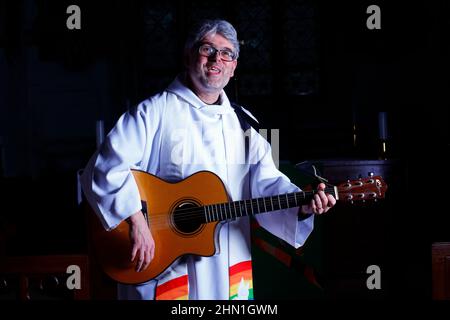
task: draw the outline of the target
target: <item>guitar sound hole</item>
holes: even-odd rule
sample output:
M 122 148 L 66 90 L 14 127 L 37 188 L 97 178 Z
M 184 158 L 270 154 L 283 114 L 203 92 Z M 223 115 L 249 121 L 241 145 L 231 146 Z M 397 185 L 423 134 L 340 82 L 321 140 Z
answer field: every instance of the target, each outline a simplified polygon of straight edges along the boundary
M 198 215 L 198 210 L 194 210 L 200 206 L 193 202 L 184 201 L 177 205 L 173 213 L 173 223 L 177 231 L 184 234 L 192 234 L 198 232 L 201 227 L 203 222 L 202 219 L 202 215 Z

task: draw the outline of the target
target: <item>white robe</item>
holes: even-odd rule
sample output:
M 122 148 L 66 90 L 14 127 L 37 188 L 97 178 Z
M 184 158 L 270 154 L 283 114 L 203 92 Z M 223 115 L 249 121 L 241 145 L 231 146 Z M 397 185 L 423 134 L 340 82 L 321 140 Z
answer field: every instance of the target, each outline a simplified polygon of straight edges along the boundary
M 180 81 L 178 77 L 165 91 L 144 101 L 121 117 L 87 165 L 81 178 L 84 194 L 106 229 L 112 229 L 123 220 L 141 209 L 139 193 L 130 168 L 143 170 L 171 182 L 183 179 L 201 170 L 208 170 L 221 177 L 229 196 L 232 201 L 297 191 L 301 190 L 274 166 L 269 143 L 251 128 L 250 153 L 246 159 L 244 136 L 237 117 L 224 91 L 222 91 L 219 105 L 207 105 Z M 219 231 L 219 249 L 217 254 L 211 257 L 189 256 L 173 265 L 158 281 L 164 281 L 178 273 L 188 275 L 189 299 L 230 299 L 229 268 L 239 262 L 251 260 L 250 225 L 248 216 L 223 224 Z M 298 220 L 298 207 L 277 212 L 256 215 L 259 225 L 296 248 L 303 244 L 313 229 L 313 216 L 301 221 Z M 142 285 L 119 285 L 119 298 L 138 299 L 153 299 L 157 282 L 152 281 Z

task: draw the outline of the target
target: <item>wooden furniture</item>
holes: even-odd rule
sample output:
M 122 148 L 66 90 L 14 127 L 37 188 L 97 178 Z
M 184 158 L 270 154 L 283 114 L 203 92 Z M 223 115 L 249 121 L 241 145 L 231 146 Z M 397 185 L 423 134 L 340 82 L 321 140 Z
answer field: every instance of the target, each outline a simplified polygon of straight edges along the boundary
M 432 295 L 433 299 L 438 300 L 450 300 L 450 242 L 438 242 L 432 244 Z
M 89 260 L 87 255 L 48 255 L 44 256 L 34 256 L 0 257 L 0 278 L 2 293 L 0 299 L 41 300 L 85 300 L 90 299 L 89 266 Z M 66 283 L 68 277 L 75 273 L 67 269 L 72 265 L 78 266 L 80 271 L 80 289 L 69 289 Z

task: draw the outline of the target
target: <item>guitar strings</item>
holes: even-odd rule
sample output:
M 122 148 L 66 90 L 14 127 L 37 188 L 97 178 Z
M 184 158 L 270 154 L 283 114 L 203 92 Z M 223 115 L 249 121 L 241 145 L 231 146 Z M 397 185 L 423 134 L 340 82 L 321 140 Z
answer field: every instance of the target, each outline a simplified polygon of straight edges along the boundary
M 183 216 L 185 214 L 179 214 L 182 212 L 186 214 L 190 214 L 192 209 L 201 208 L 208 206 L 214 206 L 229 205 L 233 204 L 242 203 L 249 204 L 250 202 L 255 203 L 259 201 L 263 200 L 266 204 L 271 203 L 274 197 L 277 202 L 276 197 L 284 201 L 287 195 L 289 199 L 290 199 L 295 201 L 296 197 L 295 195 L 297 192 L 292 192 L 294 193 L 286 193 L 288 194 L 270 196 L 251 199 L 226 202 L 214 204 L 208 204 L 200 207 L 181 209 L 177 210 L 177 215 Z M 301 194 L 301 200 L 314 193 L 314 191 L 298 192 L 297 194 Z M 329 193 L 335 191 L 331 187 L 324 190 Z M 166 214 L 161 214 L 164 215 Z
M 275 200 L 278 203 L 279 209 L 274 208 L 272 200 L 276 196 L 272 196 L 248 200 L 242 200 L 238 201 L 221 203 L 213 205 L 208 205 L 199 207 L 182 209 L 178 210 L 175 215 L 176 217 L 176 222 L 184 222 L 195 219 L 214 218 L 207 222 L 219 221 L 239 217 L 253 215 L 252 210 L 252 203 L 254 209 L 258 208 L 258 212 L 256 214 L 261 213 L 258 207 L 258 201 L 263 200 L 264 208 L 263 212 L 276 211 L 286 209 L 282 206 L 288 205 L 296 201 L 295 193 L 287 194 L 287 202 L 286 199 L 286 195 L 280 196 L 279 201 Z M 155 214 L 150 217 L 152 227 L 167 226 L 168 218 L 171 215 L 165 214 Z M 216 208 L 210 208 L 215 211 L 210 213 L 206 212 L 206 218 L 205 215 L 205 206 L 216 206 Z M 238 215 L 235 204 L 240 202 L 244 202 L 244 206 L 238 205 L 238 211 L 245 214 Z M 311 191 L 303 192 L 304 196 L 310 193 L 314 193 Z M 326 188 L 325 191 L 329 191 Z M 267 207 L 270 210 L 266 210 Z M 201 223 L 207 223 L 205 221 Z M 225 212 L 221 209 L 223 208 Z
M 255 204 L 255 206 L 258 206 L 258 202 L 262 200 L 266 207 L 268 205 L 272 206 L 272 198 L 279 198 L 280 202 L 286 203 L 286 195 L 287 195 L 289 201 L 297 201 L 295 193 L 289 193 L 289 194 L 283 195 L 279 197 L 277 195 L 265 197 L 246 200 L 240 200 L 236 201 L 219 203 L 215 204 L 211 204 L 198 207 L 182 209 L 177 210 L 176 217 L 183 217 L 196 216 L 200 214 L 204 215 L 204 211 L 203 208 L 207 206 L 216 206 L 216 209 L 212 208 L 215 212 L 216 215 L 221 213 L 222 208 L 231 212 L 232 208 L 234 208 L 237 203 L 240 210 L 241 208 L 241 203 L 245 204 L 245 208 L 251 209 L 252 204 Z M 165 214 L 156 214 L 152 215 L 154 219 L 159 216 L 164 217 L 168 215 L 164 213 Z M 306 195 L 313 192 L 304 192 L 305 196 Z M 269 211 L 274 211 L 280 209 L 274 209 L 272 210 L 266 210 Z M 305 200 L 303 196 L 301 200 Z M 330 191 L 329 189 L 324 191 Z M 278 202 L 278 200 L 274 200 L 277 202 Z M 233 207 L 230 206 L 233 204 Z

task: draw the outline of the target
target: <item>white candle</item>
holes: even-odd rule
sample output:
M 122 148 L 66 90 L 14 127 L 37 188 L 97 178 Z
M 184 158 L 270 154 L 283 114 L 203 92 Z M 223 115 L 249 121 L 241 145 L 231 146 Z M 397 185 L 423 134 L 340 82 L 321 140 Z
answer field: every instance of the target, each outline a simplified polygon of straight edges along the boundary
M 379 132 L 379 138 L 382 140 L 387 140 L 388 135 L 387 128 L 387 112 L 379 112 L 378 116 Z
M 96 144 L 97 148 L 103 143 L 104 139 L 104 121 L 102 120 L 97 120 L 96 123 Z

